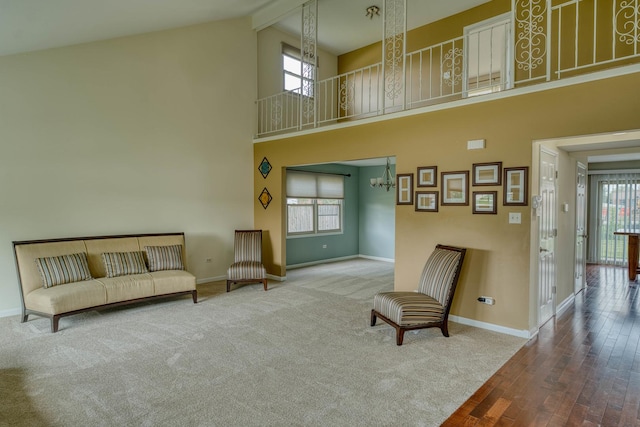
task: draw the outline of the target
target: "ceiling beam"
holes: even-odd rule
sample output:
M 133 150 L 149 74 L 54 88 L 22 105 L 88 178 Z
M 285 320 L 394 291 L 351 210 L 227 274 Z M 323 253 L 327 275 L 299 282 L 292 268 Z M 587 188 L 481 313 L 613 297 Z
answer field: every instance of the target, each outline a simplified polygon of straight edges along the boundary
M 254 30 L 258 31 L 272 25 L 307 1 L 305 0 L 275 0 L 259 10 L 252 15 L 252 26 Z

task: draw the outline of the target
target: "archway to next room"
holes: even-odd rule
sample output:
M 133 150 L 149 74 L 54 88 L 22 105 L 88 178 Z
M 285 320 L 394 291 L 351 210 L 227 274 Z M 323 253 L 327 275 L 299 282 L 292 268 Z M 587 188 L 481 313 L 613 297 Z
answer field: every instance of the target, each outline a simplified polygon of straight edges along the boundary
M 395 157 L 376 158 L 318 164 L 294 165 L 286 167 L 286 196 L 283 209 L 286 237 L 286 270 L 360 258 L 393 263 L 395 258 Z M 385 185 L 392 180 L 393 186 Z

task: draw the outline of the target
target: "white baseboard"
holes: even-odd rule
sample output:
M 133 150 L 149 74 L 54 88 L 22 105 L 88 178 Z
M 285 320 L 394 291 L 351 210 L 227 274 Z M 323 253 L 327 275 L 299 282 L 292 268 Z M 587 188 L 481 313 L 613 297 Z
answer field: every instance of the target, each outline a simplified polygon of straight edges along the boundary
M 395 259 L 379 257 L 374 256 L 364 255 L 361 254 L 357 257 L 361 258 L 373 260 L 386 262 L 395 263 Z
M 285 276 L 279 276 L 268 274 L 267 273 L 267 278 L 270 279 L 278 281 L 283 282 L 287 280 L 287 277 Z
M 287 269 L 293 269 L 322 264 L 334 262 L 347 260 L 354 259 L 360 257 L 357 255 L 353 255 L 351 256 L 339 257 L 314 261 L 286 266 Z
M 224 276 L 220 276 L 205 278 L 197 279 L 196 282 L 196 284 L 210 283 L 211 282 L 217 281 L 226 280 L 226 275 L 222 275 Z
M 13 308 L 15 309 L 0 310 L 0 317 L 6 317 L 18 315 L 21 315 L 21 308 Z
M 502 326 L 480 321 L 475 320 L 453 315 L 449 315 L 449 319 L 457 323 L 476 327 L 493 331 L 522 338 L 529 339 L 532 337 L 530 331 L 524 330 L 519 330 Z
M 394 259 L 378 257 L 359 254 L 355 255 L 333 258 L 314 261 L 309 262 L 290 265 L 287 265 L 286 269 L 294 269 L 316 265 L 342 261 L 359 258 L 381 261 L 386 262 L 394 263 L 395 261 Z
M 572 294 L 568 297 L 556 307 L 556 316 L 559 316 L 567 310 L 574 303 L 575 299 L 575 294 Z

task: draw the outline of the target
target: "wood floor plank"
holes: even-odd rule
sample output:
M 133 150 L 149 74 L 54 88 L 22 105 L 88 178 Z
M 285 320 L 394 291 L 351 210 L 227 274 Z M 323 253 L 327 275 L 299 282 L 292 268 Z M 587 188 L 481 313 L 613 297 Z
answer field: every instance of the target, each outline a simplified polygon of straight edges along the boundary
M 442 425 L 449 426 L 471 425 L 494 426 L 640 426 L 640 285 L 628 282 L 625 268 L 589 265 L 587 271 L 587 288 L 577 295 L 573 305 L 559 317 L 542 326 L 538 334 L 521 349 Z

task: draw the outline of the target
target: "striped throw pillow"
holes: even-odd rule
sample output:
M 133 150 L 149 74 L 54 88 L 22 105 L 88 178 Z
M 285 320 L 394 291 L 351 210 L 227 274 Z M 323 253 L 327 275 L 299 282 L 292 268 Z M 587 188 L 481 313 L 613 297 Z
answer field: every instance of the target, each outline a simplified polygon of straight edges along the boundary
M 44 288 L 49 288 L 57 285 L 93 279 L 92 278 L 88 265 L 86 253 L 77 253 L 50 257 L 36 258 L 35 261 L 42 278 Z
M 182 245 L 171 245 L 169 246 L 145 246 L 148 262 L 149 260 L 149 270 L 152 272 L 166 270 L 184 270 L 184 266 L 182 258 Z
M 126 275 L 148 273 L 148 270 L 145 262 L 143 253 L 139 251 L 135 252 L 120 252 L 102 253 L 102 258 L 108 278 Z

